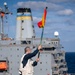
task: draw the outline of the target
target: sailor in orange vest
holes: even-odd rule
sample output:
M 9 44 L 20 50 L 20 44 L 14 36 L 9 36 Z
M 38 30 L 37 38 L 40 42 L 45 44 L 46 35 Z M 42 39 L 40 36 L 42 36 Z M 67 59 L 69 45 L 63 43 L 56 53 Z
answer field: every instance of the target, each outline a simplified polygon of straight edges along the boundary
M 35 56 L 36 56 L 36 55 L 42 48 L 42 46 L 40 44 L 37 49 L 32 53 L 31 54 L 31 50 L 30 47 L 26 47 L 25 49 L 25 53 L 22 57 L 20 62 L 20 66 L 19 73 L 21 75 L 33 75 L 33 67 L 36 66 L 39 60 L 39 58 L 36 59 L 36 61 L 33 61 L 31 58 Z

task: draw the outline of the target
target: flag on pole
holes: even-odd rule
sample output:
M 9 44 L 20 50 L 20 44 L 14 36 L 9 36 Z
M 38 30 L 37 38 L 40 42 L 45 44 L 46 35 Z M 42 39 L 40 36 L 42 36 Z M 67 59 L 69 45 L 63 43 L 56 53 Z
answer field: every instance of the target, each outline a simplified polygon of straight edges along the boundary
M 47 11 L 47 6 L 44 10 L 43 17 L 42 15 L 42 20 L 37 23 L 39 28 L 44 28 L 45 23 L 46 19 Z

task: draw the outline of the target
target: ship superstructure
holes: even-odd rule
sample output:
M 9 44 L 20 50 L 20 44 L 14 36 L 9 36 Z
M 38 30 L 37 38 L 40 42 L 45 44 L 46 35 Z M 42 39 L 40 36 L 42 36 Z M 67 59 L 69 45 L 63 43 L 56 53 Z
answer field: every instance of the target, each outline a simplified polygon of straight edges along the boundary
M 16 40 L 10 39 L 2 39 L 6 37 L 2 37 L 2 35 L 1 33 L 0 46 L 0 75 L 19 75 L 19 66 L 20 60 L 22 56 L 24 53 L 24 48 L 27 46 L 31 47 L 33 50 L 34 51 L 36 49 L 40 42 L 40 38 L 35 38 L 35 34 L 33 22 L 32 18 L 31 9 L 29 8 L 18 8 L 17 11 L 17 17 L 16 21 L 17 19 L 16 32 Z M 65 60 L 65 52 L 66 51 L 62 50 L 62 46 L 61 46 L 59 37 L 56 35 L 58 35 L 56 31 L 55 33 L 55 37 L 53 38 L 43 38 L 42 44 L 43 48 L 43 50 L 40 55 L 40 60 L 38 64 L 34 69 L 34 75 L 65 75 L 67 72 L 67 64 Z M 34 60 L 37 56 L 34 58 L 33 58 Z M 8 38 L 7 36 L 6 38 Z

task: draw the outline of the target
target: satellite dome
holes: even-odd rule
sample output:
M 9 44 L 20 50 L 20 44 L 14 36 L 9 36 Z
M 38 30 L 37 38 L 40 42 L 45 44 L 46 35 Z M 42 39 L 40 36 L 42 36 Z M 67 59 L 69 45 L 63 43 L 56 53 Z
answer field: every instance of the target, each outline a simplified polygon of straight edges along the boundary
M 59 36 L 59 32 L 57 31 L 55 31 L 54 34 L 55 37 Z
M 7 4 L 5 1 L 4 3 L 5 7 Z

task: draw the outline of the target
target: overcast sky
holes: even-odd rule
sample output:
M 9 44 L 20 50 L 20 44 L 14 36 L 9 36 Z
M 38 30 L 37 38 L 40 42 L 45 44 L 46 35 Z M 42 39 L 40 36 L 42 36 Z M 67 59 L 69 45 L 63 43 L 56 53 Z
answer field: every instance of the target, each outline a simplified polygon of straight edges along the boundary
M 36 36 L 36 37 L 40 37 L 41 31 L 42 30 L 38 28 L 37 23 L 37 22 L 41 20 L 43 13 L 44 9 L 47 5 L 48 9 L 47 14 L 46 24 L 45 25 L 44 37 L 49 38 L 54 38 L 54 32 L 57 31 L 59 32 L 59 37 L 61 41 L 60 41 L 63 46 L 64 46 L 64 50 L 69 52 L 73 51 L 71 52 L 75 52 L 75 0 L 0 0 L 0 7 L 4 8 L 3 5 L 4 2 L 7 2 L 8 3 L 9 11 L 10 11 L 14 14 L 12 15 L 8 15 L 8 16 L 6 19 L 5 17 L 4 24 L 5 33 L 8 33 L 9 36 L 15 38 L 16 28 L 16 9 L 20 7 L 27 7 L 31 8 L 33 19 L 33 23 L 35 28 Z

